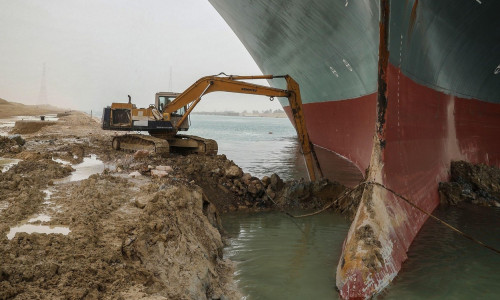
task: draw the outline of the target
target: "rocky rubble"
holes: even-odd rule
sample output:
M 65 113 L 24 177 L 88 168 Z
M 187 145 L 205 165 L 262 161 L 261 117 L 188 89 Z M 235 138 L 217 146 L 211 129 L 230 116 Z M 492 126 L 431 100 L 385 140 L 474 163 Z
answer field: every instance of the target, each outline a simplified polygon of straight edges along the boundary
M 220 213 L 239 210 L 250 211 L 262 211 L 274 209 L 320 209 L 331 202 L 335 202 L 332 207 L 337 211 L 353 215 L 359 202 L 359 197 L 348 197 L 340 202 L 336 200 L 350 189 L 336 182 L 331 182 L 325 179 L 314 182 L 310 182 L 303 180 L 290 180 L 285 182 L 276 174 L 259 178 L 246 173 L 232 161 L 227 159 L 225 155 L 211 156 L 201 156 L 197 155 L 177 156 L 173 155 L 166 159 L 156 161 L 154 166 L 144 157 L 139 158 L 135 155 L 123 160 L 119 167 L 120 172 L 129 172 L 129 176 L 135 176 L 139 174 L 156 178 L 164 184 L 173 184 L 180 181 L 191 182 L 201 187 L 205 195 L 216 207 Z
M 450 173 L 450 182 L 443 182 L 439 183 L 439 192 L 442 205 L 443 204 L 456 205 L 462 202 L 466 202 L 482 206 L 491 206 L 500 207 L 500 169 L 482 164 L 475 165 L 462 161 L 455 161 L 451 163 Z
M 15 135 L 5 136 L 7 137 L 1 136 L 0 137 L 0 155 L 7 155 L 11 153 L 14 154 L 23 151 L 23 147 L 25 143 L 25 141 L 20 135 L 16 134 Z

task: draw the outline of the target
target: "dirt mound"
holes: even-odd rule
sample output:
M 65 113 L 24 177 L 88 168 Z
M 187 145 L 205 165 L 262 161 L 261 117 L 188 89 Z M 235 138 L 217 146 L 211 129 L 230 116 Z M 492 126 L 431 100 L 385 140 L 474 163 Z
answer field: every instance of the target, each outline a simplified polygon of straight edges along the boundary
M 47 126 L 51 126 L 57 124 L 57 122 L 51 121 L 38 121 L 26 120 L 22 120 L 20 121 L 16 121 L 13 129 L 10 133 L 19 134 L 29 134 L 37 132 L 42 128 Z
M 224 297 L 232 299 L 241 297 L 232 287 L 232 269 L 230 264 L 222 259 L 222 241 L 219 232 L 210 224 L 206 215 L 208 205 L 203 201 L 201 188 L 184 184 L 162 188 L 156 184 L 147 184 L 140 190 L 139 184 L 109 175 L 93 175 L 87 180 L 69 185 L 53 197 L 61 210 L 50 223 L 68 225 L 72 232 L 68 235 L 17 234 L 10 242 L 5 237 L 1 240 L 0 255 L 2 262 L 0 269 L 0 299 L 13 297 L 28 298 L 115 299 L 220 299 Z
M 455 205 L 461 202 L 467 202 L 483 206 L 493 206 L 500 207 L 500 169 L 482 164 L 476 165 L 471 164 L 464 161 L 453 161 L 450 169 L 451 175 L 450 182 L 440 182 L 439 189 L 441 203 Z

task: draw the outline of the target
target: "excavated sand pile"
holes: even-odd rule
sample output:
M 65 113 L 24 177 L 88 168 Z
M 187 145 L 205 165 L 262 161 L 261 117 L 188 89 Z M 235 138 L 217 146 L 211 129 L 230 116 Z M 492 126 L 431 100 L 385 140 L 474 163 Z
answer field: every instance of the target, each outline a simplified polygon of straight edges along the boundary
M 52 121 L 41 121 L 27 120 L 24 120 L 20 121 L 16 121 L 15 124 L 14 128 L 11 133 L 16 134 L 29 134 L 37 132 L 43 127 L 55 125 L 58 122 Z

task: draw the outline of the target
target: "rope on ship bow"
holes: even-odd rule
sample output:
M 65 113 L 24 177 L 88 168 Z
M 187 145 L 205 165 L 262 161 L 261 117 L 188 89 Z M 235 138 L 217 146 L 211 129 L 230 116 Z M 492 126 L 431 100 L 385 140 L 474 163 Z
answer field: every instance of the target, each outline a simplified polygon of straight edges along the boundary
M 286 214 L 294 218 L 300 218 L 307 217 L 322 213 L 334 205 L 334 203 L 343 199 L 353 193 L 359 187 L 366 185 L 373 185 L 378 186 L 388 191 L 394 195 L 398 198 L 408 203 L 409 205 L 423 213 L 464 237 L 500 255 L 500 250 L 493 247 L 484 243 L 468 234 L 467 234 L 448 223 L 421 208 L 402 195 L 380 183 L 371 181 L 364 181 L 359 184 L 349 191 L 345 193 L 341 196 L 337 198 L 329 204 L 324 207 L 320 210 L 312 213 L 301 215 L 295 216 L 288 213 Z

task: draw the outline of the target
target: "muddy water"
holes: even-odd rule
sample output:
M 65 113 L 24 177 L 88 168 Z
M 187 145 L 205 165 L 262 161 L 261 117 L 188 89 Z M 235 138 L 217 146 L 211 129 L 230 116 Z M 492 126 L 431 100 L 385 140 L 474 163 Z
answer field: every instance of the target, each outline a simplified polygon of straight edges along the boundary
M 53 193 L 53 188 L 49 188 L 43 191 L 45 194 L 43 211 L 46 212 L 32 217 L 18 225 L 10 228 L 10 230 L 7 234 L 7 239 L 12 239 L 19 232 L 29 233 L 62 234 L 66 235 L 70 233 L 70 228 L 63 226 L 44 225 L 51 220 L 51 216 L 47 214 L 54 210 L 58 210 L 59 206 L 54 206 L 51 200 L 50 200 Z M 92 154 L 90 157 L 85 157 L 82 163 L 71 166 L 76 170 L 67 177 L 53 181 L 56 184 L 62 184 L 74 181 L 84 180 L 94 174 L 99 174 L 104 170 L 105 166 L 103 162 L 97 158 L 97 156 Z M 59 159 L 52 159 L 55 161 L 66 165 L 70 165 L 69 162 Z M 8 204 L 0 202 L 0 211 L 7 208 Z
M 41 225 L 35 224 L 25 224 L 14 227 L 13 226 L 7 234 L 7 238 L 10 239 L 14 238 L 15 234 L 19 232 L 23 232 L 31 234 L 32 233 L 58 234 L 62 234 L 66 235 L 69 234 L 70 230 L 68 227 L 56 226 Z
M 0 172 L 5 172 L 15 165 L 20 161 L 21 161 L 20 159 L 4 158 L 0 157 Z
M 3 136 L 7 136 L 9 135 L 9 131 L 12 130 L 15 125 L 16 120 L 17 121 L 26 120 L 31 120 L 33 121 L 40 120 L 40 116 L 16 116 L 4 119 L 0 119 L 0 135 Z M 57 121 L 58 119 L 57 115 L 55 114 L 49 114 L 45 115 L 45 120 L 48 121 Z
M 104 163 L 95 156 L 97 155 L 92 155 L 89 157 L 85 157 L 82 163 L 71 166 L 76 170 L 70 174 L 72 175 L 65 178 L 54 180 L 54 184 L 59 184 L 73 181 L 77 181 L 86 179 L 92 175 L 101 173 L 105 167 Z M 67 162 L 59 159 L 55 159 L 53 160 L 59 162 L 67 165 Z

